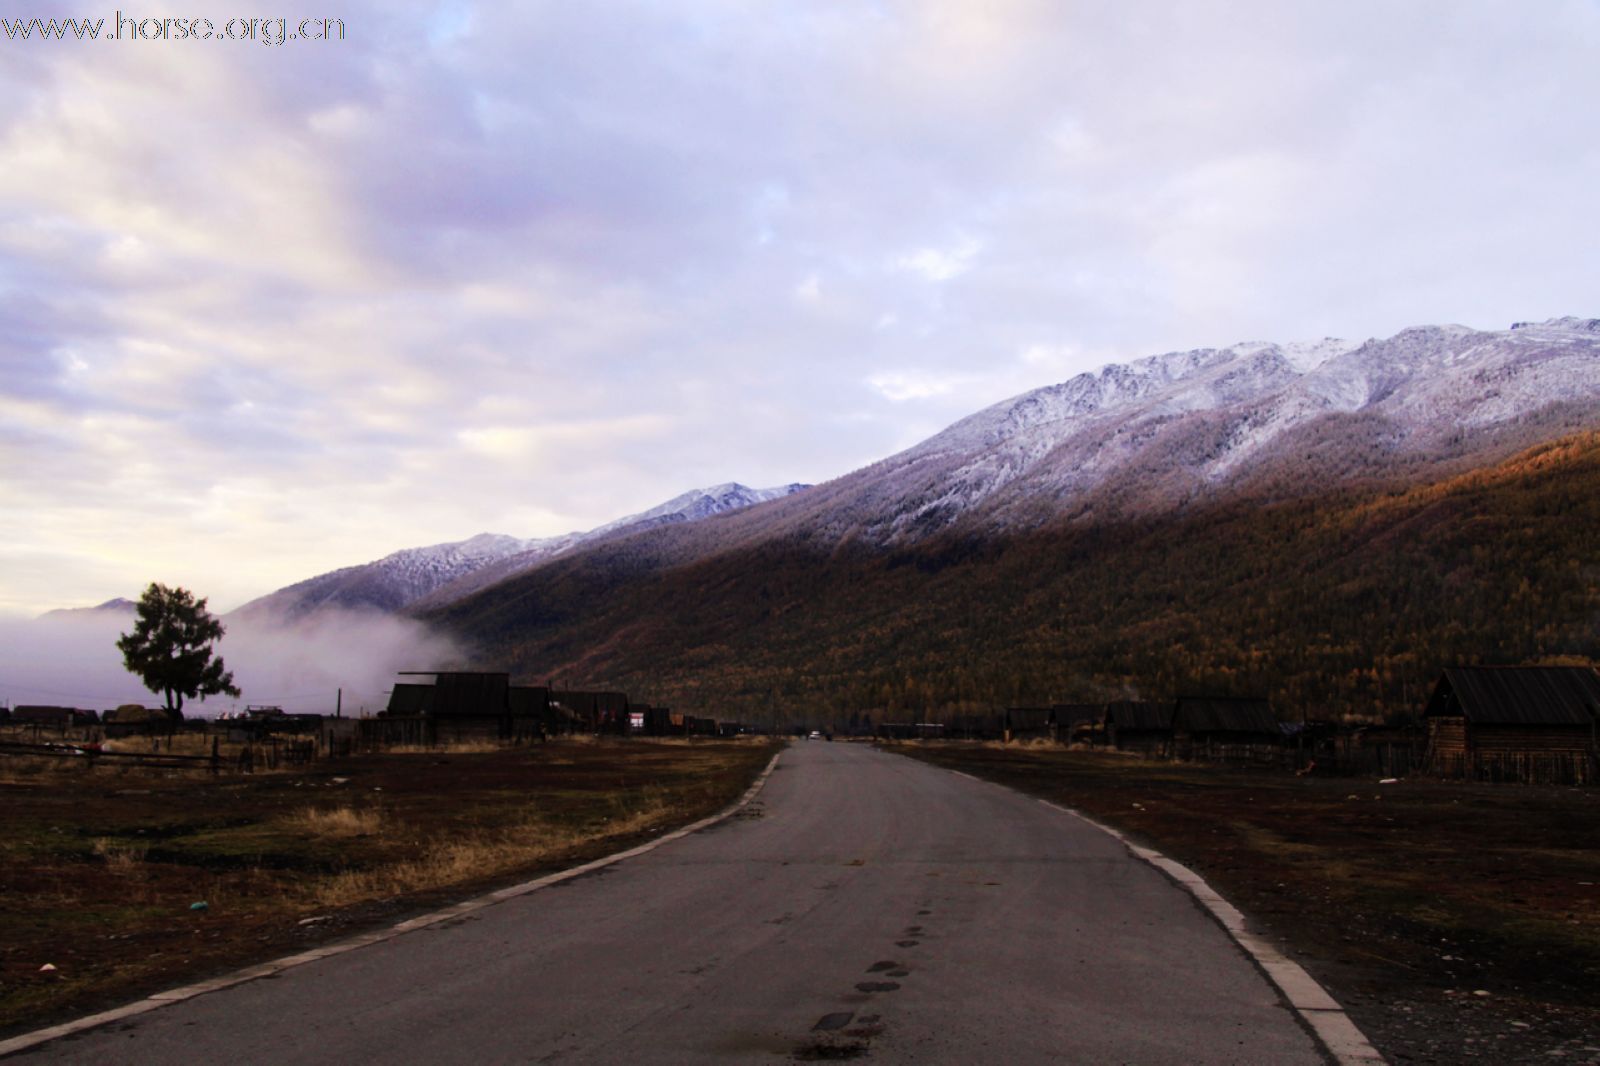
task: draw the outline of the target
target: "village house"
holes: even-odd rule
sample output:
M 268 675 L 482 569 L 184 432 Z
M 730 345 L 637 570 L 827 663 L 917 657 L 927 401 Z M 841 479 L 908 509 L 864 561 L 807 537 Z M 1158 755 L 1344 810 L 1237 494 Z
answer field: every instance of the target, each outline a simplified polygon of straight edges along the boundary
M 1227 746 L 1278 746 L 1282 744 L 1283 732 L 1268 700 L 1264 698 L 1214 697 L 1188 697 L 1177 699 L 1173 714 L 1173 738 L 1180 751 L 1189 752 Z
M 1107 703 L 1105 713 L 1105 730 L 1107 743 L 1119 750 L 1134 750 L 1150 754 L 1165 753 L 1171 745 L 1173 734 L 1174 703 L 1123 700 Z
M 1593 668 L 1572 666 L 1479 666 L 1445 668 L 1423 712 L 1428 729 L 1427 766 L 1434 773 L 1494 780 L 1583 783 L 1596 779 L 1597 735 L 1600 731 L 1600 676 Z
M 987 713 L 968 713 L 949 716 L 945 723 L 944 736 L 948 738 L 979 740 L 991 740 L 1003 738 L 1005 725 L 1003 714 Z
M 548 688 L 511 685 L 508 672 L 432 671 L 409 671 L 400 676 L 432 676 L 433 684 L 405 682 L 395 684 L 387 707 L 377 720 L 383 724 L 369 727 L 389 742 L 433 744 L 454 740 L 487 739 L 526 739 L 540 737 L 561 729 L 563 718 L 553 712 Z
M 1012 707 L 1006 709 L 1004 727 L 1006 740 L 1033 739 L 1051 738 L 1053 734 L 1053 719 L 1051 707 Z
M 11 709 L 9 720 L 12 724 L 33 726 L 62 733 L 72 727 L 98 724 L 100 716 L 94 711 L 58 706 L 32 705 L 19 705 Z
M 1056 704 L 1051 709 L 1051 717 L 1056 739 L 1063 744 L 1075 742 L 1093 744 L 1104 735 L 1105 703 L 1075 703 L 1071 704 Z

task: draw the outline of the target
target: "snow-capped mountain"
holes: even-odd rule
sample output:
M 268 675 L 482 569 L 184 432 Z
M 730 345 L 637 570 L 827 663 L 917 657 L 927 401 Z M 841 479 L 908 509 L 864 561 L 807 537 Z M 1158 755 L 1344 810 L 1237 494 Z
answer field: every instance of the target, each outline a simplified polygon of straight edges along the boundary
M 1561 318 L 1492 332 L 1451 325 L 1414 327 L 1387 339 L 1298 343 L 1253 342 L 1164 354 L 1103 368 L 1014 397 L 971 415 L 912 448 L 793 497 L 701 527 L 670 531 L 652 540 L 652 551 L 667 565 L 784 536 L 829 551 L 846 542 L 860 546 L 899 547 L 954 528 L 981 535 L 1135 514 L 1156 515 L 1244 490 L 1281 496 L 1320 490 L 1348 481 L 1464 469 L 1575 429 L 1600 427 L 1600 319 Z M 473 578 L 474 589 L 487 587 L 488 570 Z
M 419 615 L 499 667 L 615 685 L 647 684 L 673 702 L 763 710 L 777 693 L 839 707 L 951 700 L 1002 699 L 1004 685 L 1039 685 L 1039 699 L 1244 678 L 1318 692 L 1326 678 L 1384 659 L 1428 671 L 1468 647 L 1492 656 L 1570 654 L 1592 642 L 1592 611 L 1581 590 L 1505 620 L 1492 607 L 1519 589 L 1567 587 L 1595 514 L 1600 442 L 1600 320 L 1558 319 L 1499 331 L 1425 326 L 1369 342 L 1251 343 L 1160 355 L 1087 373 L 995 405 L 892 457 L 766 506 L 606 539 Z M 1370 604 L 1382 600 L 1411 613 L 1374 622 Z M 1186 659 L 1173 653 L 1174 634 L 1183 634 Z
M 899 547 L 954 529 L 983 536 L 1134 514 L 1157 515 L 1240 491 L 1285 495 L 1318 491 L 1349 481 L 1465 469 L 1572 430 L 1600 426 L 1600 319 L 1561 318 L 1490 332 L 1452 325 L 1416 327 L 1386 339 L 1286 344 L 1255 342 L 1157 355 L 1091 372 L 994 404 L 895 456 L 796 495 L 799 485 L 759 491 L 729 484 L 687 493 L 648 511 L 585 532 L 538 541 L 486 535 L 462 542 L 400 552 L 374 563 L 322 575 L 245 606 L 301 613 L 323 604 L 432 612 L 558 559 L 598 550 L 619 561 L 646 536 L 651 558 L 627 566 L 665 567 L 782 538 L 831 552 L 839 546 Z
M 664 524 L 697 520 L 790 495 L 810 486 L 797 483 L 766 489 L 751 489 L 737 483 L 726 483 L 708 488 L 692 490 L 644 512 L 603 525 L 583 536 L 593 538 L 624 529 L 642 529 Z
M 1331 339 L 1309 344 L 1252 343 L 1159 355 L 1099 370 L 995 404 L 894 457 L 807 494 L 810 507 L 832 503 L 851 512 L 850 524 L 882 544 L 912 539 L 978 516 L 988 525 L 1039 524 L 1108 498 L 1148 511 L 1208 495 L 1256 475 L 1292 476 L 1297 462 L 1318 459 L 1353 472 L 1471 452 L 1475 442 L 1510 436 L 1512 444 L 1547 436 L 1539 418 L 1574 427 L 1600 421 L 1600 319 L 1563 318 L 1491 332 L 1446 325 L 1408 329 L 1391 338 L 1355 343 Z
M 733 482 L 705 489 L 693 490 L 646 511 L 613 521 L 589 531 L 548 538 L 522 539 L 502 534 L 482 533 L 466 540 L 401 550 L 373 562 L 344 568 L 307 579 L 241 606 L 234 615 L 273 614 L 291 619 L 326 607 L 396 611 L 488 570 L 495 575 L 491 581 L 522 572 L 583 545 L 611 536 L 678 522 L 688 522 L 788 495 L 808 486 L 797 484 L 767 489 L 751 489 Z M 461 591 L 482 586 L 461 584 Z
M 448 603 L 534 568 L 564 553 L 614 536 L 621 537 L 668 525 L 696 522 L 713 516 L 741 510 L 792 495 L 811 486 L 795 483 L 775 488 L 752 489 L 737 483 L 726 483 L 708 488 L 692 490 L 646 511 L 608 523 L 588 532 L 532 544 L 440 584 L 425 595 L 417 597 L 409 606 L 424 609 Z

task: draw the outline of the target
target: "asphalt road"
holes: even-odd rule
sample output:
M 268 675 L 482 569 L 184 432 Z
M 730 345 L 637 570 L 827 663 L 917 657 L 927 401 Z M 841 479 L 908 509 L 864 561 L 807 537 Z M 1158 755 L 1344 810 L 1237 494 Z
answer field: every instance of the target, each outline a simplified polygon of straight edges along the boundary
M 791 746 L 755 803 L 731 820 L 604 869 L 437 925 L 42 1046 L 11 1061 L 121 1063 L 774 1063 L 792 1059 L 857 1057 L 873 1063 L 1320 1063 L 1324 1058 L 1266 980 L 1193 900 L 1103 832 L 1019 794 L 863 746 L 810 740 Z

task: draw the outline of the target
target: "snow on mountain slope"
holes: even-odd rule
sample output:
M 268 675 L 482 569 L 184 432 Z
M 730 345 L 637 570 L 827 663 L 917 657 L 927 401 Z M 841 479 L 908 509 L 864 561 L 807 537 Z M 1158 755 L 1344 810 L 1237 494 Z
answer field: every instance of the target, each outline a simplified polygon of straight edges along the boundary
M 874 496 L 900 495 L 907 504 L 873 524 L 879 540 L 895 541 L 947 524 L 987 503 L 1053 500 L 1106 487 L 1112 479 L 1152 473 L 1199 488 L 1225 481 L 1270 458 L 1288 436 L 1330 417 L 1360 415 L 1381 420 L 1398 450 L 1422 453 L 1463 432 L 1501 426 L 1557 404 L 1600 405 L 1600 325 L 1593 320 L 1558 319 L 1501 332 L 1476 331 L 1460 326 L 1424 326 L 1360 344 L 1331 340 L 1305 345 L 1247 344 L 1163 355 L 1101 369 L 994 405 L 874 468 L 876 477 L 899 483 L 901 491 L 878 489 Z
M 440 585 L 425 595 L 417 598 L 410 606 L 423 609 L 448 603 L 540 565 L 552 558 L 578 547 L 587 546 L 607 538 L 626 536 L 663 526 L 697 522 L 713 516 L 738 511 L 789 496 L 811 486 L 797 483 L 769 489 L 751 489 L 737 483 L 727 483 L 710 488 L 692 490 L 649 510 L 598 527 L 557 548 L 542 545 L 519 553 L 511 554 Z
M 500 534 L 484 533 L 462 541 L 401 550 L 376 561 L 318 575 L 245 604 L 232 614 L 243 616 L 271 614 L 293 619 L 325 607 L 395 611 L 479 574 L 490 573 L 489 582 L 517 573 L 583 545 L 610 535 L 678 522 L 689 522 L 785 496 L 808 486 L 796 484 L 770 489 L 749 489 L 734 482 L 690 492 L 642 513 L 619 519 L 590 531 L 547 538 L 522 539 Z M 482 584 L 460 585 L 464 591 Z
M 1468 463 L 1488 449 L 1531 443 L 1574 428 L 1600 426 L 1600 320 L 1564 318 L 1493 332 L 1457 326 L 1424 326 L 1360 343 L 1331 339 L 1303 344 L 1247 343 L 1157 355 L 1096 370 L 1007 400 L 971 415 L 916 446 L 795 497 L 718 524 L 716 546 L 690 529 L 661 542 L 666 558 L 687 559 L 732 544 L 751 544 L 776 536 L 803 537 L 825 550 L 845 541 L 881 546 L 905 545 L 958 525 L 973 532 L 1018 529 L 1115 513 L 1154 513 L 1222 494 L 1252 478 L 1272 477 L 1283 492 L 1323 487 L 1340 477 L 1382 476 L 1443 462 Z
M 320 602 L 424 609 L 440 607 L 578 550 L 605 550 L 608 542 L 649 534 L 652 565 L 668 565 L 782 537 L 802 539 L 827 552 L 849 543 L 878 547 L 902 546 L 956 527 L 973 532 L 1002 532 L 1116 514 L 1155 514 L 1199 500 L 1220 498 L 1238 485 L 1271 483 L 1288 492 L 1327 488 L 1341 479 L 1469 464 L 1578 428 L 1600 428 L 1600 319 L 1561 318 L 1490 332 L 1453 325 L 1419 327 L 1359 343 L 1332 339 L 1300 344 L 1253 342 L 1157 355 L 1079 375 L 981 410 L 906 451 L 796 495 L 797 486 L 758 491 L 731 484 L 685 494 L 656 508 L 584 533 L 535 542 L 491 537 L 397 554 L 374 564 L 318 577 L 270 596 L 303 610 Z
M 592 538 L 630 527 L 649 527 L 667 522 L 692 521 L 784 497 L 807 487 L 798 483 L 770 489 L 751 489 L 737 483 L 726 483 L 708 488 L 692 490 L 649 510 L 598 527 L 584 536 Z

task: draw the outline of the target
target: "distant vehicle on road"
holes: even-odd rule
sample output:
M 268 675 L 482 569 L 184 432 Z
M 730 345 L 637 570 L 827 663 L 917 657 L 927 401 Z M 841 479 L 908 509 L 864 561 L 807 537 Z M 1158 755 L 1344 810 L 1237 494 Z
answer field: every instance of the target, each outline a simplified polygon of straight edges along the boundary
M 807 737 L 808 740 L 821 739 L 822 735 L 820 731 L 812 730 Z

